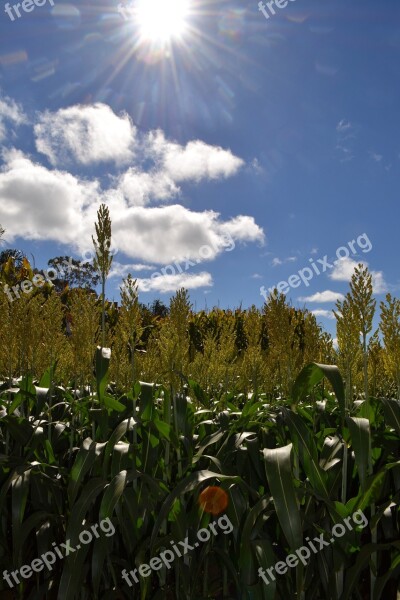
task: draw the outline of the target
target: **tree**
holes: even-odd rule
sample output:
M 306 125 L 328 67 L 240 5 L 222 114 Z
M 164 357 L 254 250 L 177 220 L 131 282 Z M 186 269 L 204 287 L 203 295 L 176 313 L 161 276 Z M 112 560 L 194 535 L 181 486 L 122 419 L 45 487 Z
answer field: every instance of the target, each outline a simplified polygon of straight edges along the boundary
M 14 267 L 18 270 L 22 267 L 24 258 L 26 260 L 26 256 L 21 250 L 15 249 L 4 249 L 0 254 L 0 269 L 2 269 L 7 262 L 11 259 L 13 262 Z M 1 231 L 1 225 L 0 228 Z
M 150 306 L 150 309 L 153 315 L 153 316 L 158 317 L 164 318 L 168 316 L 169 312 L 169 308 L 160 300 L 156 298 Z
M 6 249 L 0 253 L 0 276 L 8 285 L 12 286 L 25 279 L 31 279 L 33 275 L 33 270 L 25 254 L 21 251 L 17 249 Z
M 61 292 L 67 285 L 71 288 L 76 287 L 91 290 L 99 284 L 100 280 L 100 276 L 93 265 L 89 262 L 83 263 L 77 260 L 67 256 L 59 256 L 48 260 L 48 266 L 57 271 L 57 266 L 61 267 L 64 274 L 62 278 L 58 278 L 52 281 L 57 291 Z
M 98 273 L 101 279 L 102 295 L 102 347 L 105 347 L 105 290 L 106 280 L 110 271 L 113 259 L 111 252 L 111 236 L 112 232 L 111 225 L 111 221 L 108 207 L 102 203 L 97 213 L 97 223 L 95 223 L 96 239 L 92 235 L 92 239 L 95 251 L 94 264 L 94 268 Z

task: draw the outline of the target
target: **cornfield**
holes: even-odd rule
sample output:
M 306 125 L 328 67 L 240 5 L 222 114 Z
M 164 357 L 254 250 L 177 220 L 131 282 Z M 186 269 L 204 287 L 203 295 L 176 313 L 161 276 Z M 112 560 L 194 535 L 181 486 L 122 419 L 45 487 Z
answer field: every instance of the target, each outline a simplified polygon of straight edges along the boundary
M 194 312 L 187 291 L 178 291 L 162 315 L 140 303 L 136 282 L 130 276 L 123 282 L 120 307 L 106 301 L 104 289 L 110 262 L 98 260 L 96 266 L 102 276 L 102 295 L 80 288 L 57 291 L 48 285 L 12 302 L 0 293 L 0 548 L 0 598 L 78 600 L 139 598 L 143 600 L 279 600 L 284 598 L 306 600 L 396 600 L 400 576 L 400 302 L 389 295 L 381 304 L 380 328 L 370 336 L 374 306 L 368 271 L 360 265 L 353 277 L 349 294 L 337 307 L 338 346 L 318 324 L 313 313 L 291 307 L 282 294 L 271 295 L 262 308 Z M 325 541 L 320 551 L 266 583 L 260 575 L 316 536 Z M 190 552 L 146 574 L 140 567 L 184 539 L 193 547 Z M 22 575 L 35 559 L 67 542 L 73 550 L 46 569 Z M 198 529 L 215 526 L 222 513 L 234 527 L 229 534 L 211 536 L 205 543 L 194 545 Z M 79 546 L 82 532 L 109 518 L 116 535 L 96 537 L 91 543 Z M 365 527 L 355 526 L 333 540 L 331 530 L 360 510 L 368 520 Z M 8 266 L 1 271 L 4 284 L 35 276 L 26 261 L 18 271 Z M 107 258 L 107 240 L 98 233 L 96 249 Z M 140 574 L 129 583 L 121 574 L 137 570 Z

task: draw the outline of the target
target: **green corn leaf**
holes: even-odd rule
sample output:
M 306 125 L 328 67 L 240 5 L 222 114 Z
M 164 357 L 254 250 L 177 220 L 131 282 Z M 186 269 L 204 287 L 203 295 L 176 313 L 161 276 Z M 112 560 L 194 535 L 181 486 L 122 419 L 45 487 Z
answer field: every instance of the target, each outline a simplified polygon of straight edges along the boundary
M 369 473 L 369 466 L 371 459 L 370 453 L 371 443 L 371 434 L 369 421 L 365 418 L 349 417 L 345 419 L 349 427 L 352 439 L 352 445 L 354 450 L 356 463 L 360 480 L 362 491 L 365 491 L 367 477 Z
M 70 473 L 70 479 L 67 491 L 70 507 L 74 503 L 85 476 L 93 466 L 96 460 L 102 453 L 107 443 L 97 443 L 91 440 L 91 438 L 86 438 L 83 442 L 81 447 L 78 452 Z
M 108 517 L 111 517 L 116 504 L 119 500 L 122 495 L 126 485 L 127 481 L 127 471 L 122 471 L 112 479 L 104 494 L 99 511 L 99 515 L 100 521 Z
M 312 363 L 303 368 L 303 369 L 297 378 L 294 384 L 292 394 L 293 400 L 296 405 L 301 400 L 306 398 L 311 393 L 314 386 L 320 382 L 325 376 L 332 386 L 339 404 L 342 417 L 343 419 L 345 415 L 345 391 L 343 381 L 338 367 L 334 365 L 325 365 L 316 363 Z
M 383 408 L 384 408 L 385 419 L 387 423 L 390 427 L 394 428 L 396 432 L 400 435 L 400 401 L 393 399 L 382 399 Z
M 283 408 L 284 415 L 290 431 L 293 444 L 306 474 L 313 488 L 327 501 L 330 499 L 327 484 L 327 475 L 319 465 L 317 448 L 314 441 L 312 434 L 300 416 L 293 412 Z
M 302 528 L 299 508 L 293 481 L 293 474 L 291 461 L 293 445 L 290 444 L 284 447 L 273 449 L 263 449 L 263 454 L 267 478 L 272 497 L 273 497 L 278 519 L 289 546 L 291 550 L 295 550 L 302 545 Z

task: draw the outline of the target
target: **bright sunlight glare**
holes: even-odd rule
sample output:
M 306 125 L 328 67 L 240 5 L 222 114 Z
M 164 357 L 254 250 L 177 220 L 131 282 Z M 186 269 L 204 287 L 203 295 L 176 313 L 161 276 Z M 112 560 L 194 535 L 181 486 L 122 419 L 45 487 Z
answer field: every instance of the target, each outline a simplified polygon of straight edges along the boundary
M 183 34 L 187 25 L 186 19 L 189 11 L 189 0 L 138 0 L 136 6 L 136 17 L 143 37 L 151 41 L 168 41 Z

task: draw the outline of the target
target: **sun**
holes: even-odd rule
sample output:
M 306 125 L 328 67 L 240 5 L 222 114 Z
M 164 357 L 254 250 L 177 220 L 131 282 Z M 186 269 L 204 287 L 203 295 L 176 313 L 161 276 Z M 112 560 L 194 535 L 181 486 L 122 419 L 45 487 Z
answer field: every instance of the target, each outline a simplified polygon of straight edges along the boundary
M 175 38 L 181 38 L 187 28 L 187 19 L 189 11 L 189 0 L 137 0 L 134 10 L 135 14 L 135 18 L 140 29 L 141 37 L 151 42 L 168 42 Z

